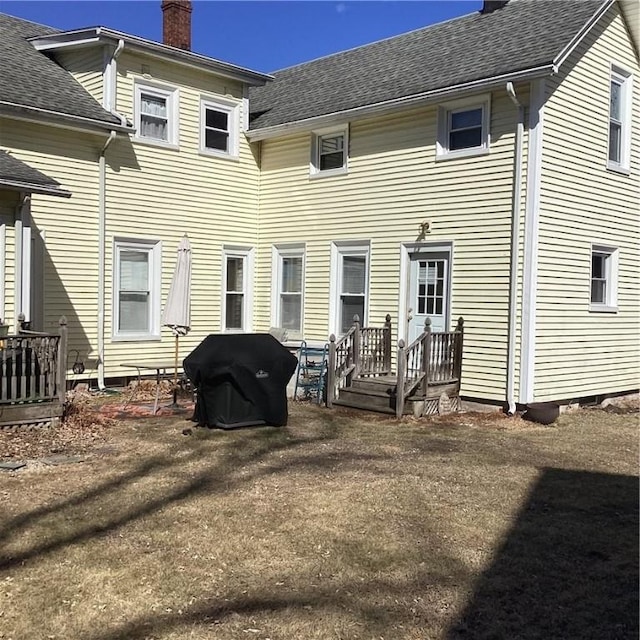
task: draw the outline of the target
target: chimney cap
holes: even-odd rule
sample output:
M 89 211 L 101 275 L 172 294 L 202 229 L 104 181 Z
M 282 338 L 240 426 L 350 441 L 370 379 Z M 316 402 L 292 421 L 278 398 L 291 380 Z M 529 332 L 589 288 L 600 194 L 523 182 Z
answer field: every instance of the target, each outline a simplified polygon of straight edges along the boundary
M 509 0 L 484 0 L 482 9 L 480 11 L 481 14 L 488 14 L 502 8 L 508 4 Z

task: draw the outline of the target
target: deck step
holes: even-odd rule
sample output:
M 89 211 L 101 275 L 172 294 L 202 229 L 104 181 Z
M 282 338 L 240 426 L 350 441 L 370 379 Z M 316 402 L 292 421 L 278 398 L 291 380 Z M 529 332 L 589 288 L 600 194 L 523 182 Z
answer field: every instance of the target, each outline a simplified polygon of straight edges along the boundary
M 395 393 L 396 385 L 396 377 L 386 376 L 384 377 L 363 377 L 354 379 L 350 388 L 365 391 L 391 393 Z
M 385 392 L 363 391 L 351 388 L 347 389 L 341 389 L 339 395 L 338 402 L 343 403 L 347 403 L 347 406 L 358 408 L 395 413 L 395 398 Z
M 361 396 L 360 398 L 346 399 L 341 398 L 333 401 L 333 405 L 367 411 L 372 411 L 391 415 L 395 415 L 395 408 L 385 407 L 375 407 L 369 402 L 365 396 Z

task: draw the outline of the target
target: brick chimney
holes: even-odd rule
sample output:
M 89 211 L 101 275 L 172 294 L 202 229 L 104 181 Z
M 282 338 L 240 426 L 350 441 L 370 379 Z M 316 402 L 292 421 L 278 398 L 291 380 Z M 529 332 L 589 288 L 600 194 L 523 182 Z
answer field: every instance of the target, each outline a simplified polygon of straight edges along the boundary
M 191 50 L 191 20 L 192 6 L 190 0 L 162 0 L 161 6 L 163 13 L 163 44 L 189 51 Z
M 507 4 L 509 0 L 484 0 L 482 9 L 479 13 L 483 14 L 493 13 L 492 12 L 503 7 Z

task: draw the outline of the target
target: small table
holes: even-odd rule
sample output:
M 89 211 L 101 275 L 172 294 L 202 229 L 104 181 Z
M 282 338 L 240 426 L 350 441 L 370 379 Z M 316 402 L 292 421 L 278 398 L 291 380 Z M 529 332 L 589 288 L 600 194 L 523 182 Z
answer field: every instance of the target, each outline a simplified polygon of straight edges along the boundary
M 147 363 L 121 363 L 120 366 L 129 368 L 133 368 L 137 370 L 138 388 L 140 388 L 141 376 L 143 371 L 156 371 L 156 390 L 153 414 L 157 412 L 159 401 L 160 384 L 163 379 L 173 378 L 175 370 L 175 363 L 157 362 L 151 362 Z M 135 392 L 125 403 L 123 409 L 133 398 Z M 180 367 L 177 374 L 180 375 Z

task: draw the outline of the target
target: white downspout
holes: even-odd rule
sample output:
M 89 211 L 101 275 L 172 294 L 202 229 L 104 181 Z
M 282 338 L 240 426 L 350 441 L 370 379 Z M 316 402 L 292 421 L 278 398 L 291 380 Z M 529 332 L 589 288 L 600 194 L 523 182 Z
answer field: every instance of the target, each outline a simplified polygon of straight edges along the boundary
M 106 151 L 117 135 L 112 129 L 100 153 L 99 160 L 99 214 L 98 279 L 98 300 L 97 323 L 98 358 L 97 377 L 98 388 L 102 391 L 106 388 L 104 376 L 105 328 L 105 288 L 106 270 L 105 266 L 106 238 Z M 120 39 L 110 59 L 106 60 L 103 76 L 103 107 L 121 119 L 121 124 L 126 125 L 126 119 L 115 111 L 116 103 L 117 77 L 117 59 L 124 47 L 124 40 Z
M 517 282 L 519 255 L 519 237 L 522 182 L 522 150 L 524 126 L 524 106 L 519 102 L 512 82 L 507 82 L 506 88 L 507 93 L 518 110 L 518 118 L 515 141 L 514 158 L 513 200 L 512 211 L 510 277 L 508 335 L 507 372 L 507 394 L 508 414 L 512 415 L 516 412 L 515 393 L 515 364 L 516 342 L 517 306 Z
M 105 389 L 104 374 L 105 316 L 105 262 L 106 240 L 106 163 L 105 154 L 107 149 L 116 136 L 116 132 L 112 130 L 100 153 L 99 160 L 99 223 L 98 270 L 98 325 L 97 329 L 98 347 L 98 387 L 101 391 Z
M 22 313 L 23 299 L 24 256 L 23 247 L 23 221 L 24 207 L 30 198 L 30 194 L 26 193 L 21 193 L 19 202 L 16 207 L 16 211 L 14 223 L 14 321 L 14 332 L 17 333 L 20 328 L 18 321 L 18 316 Z

